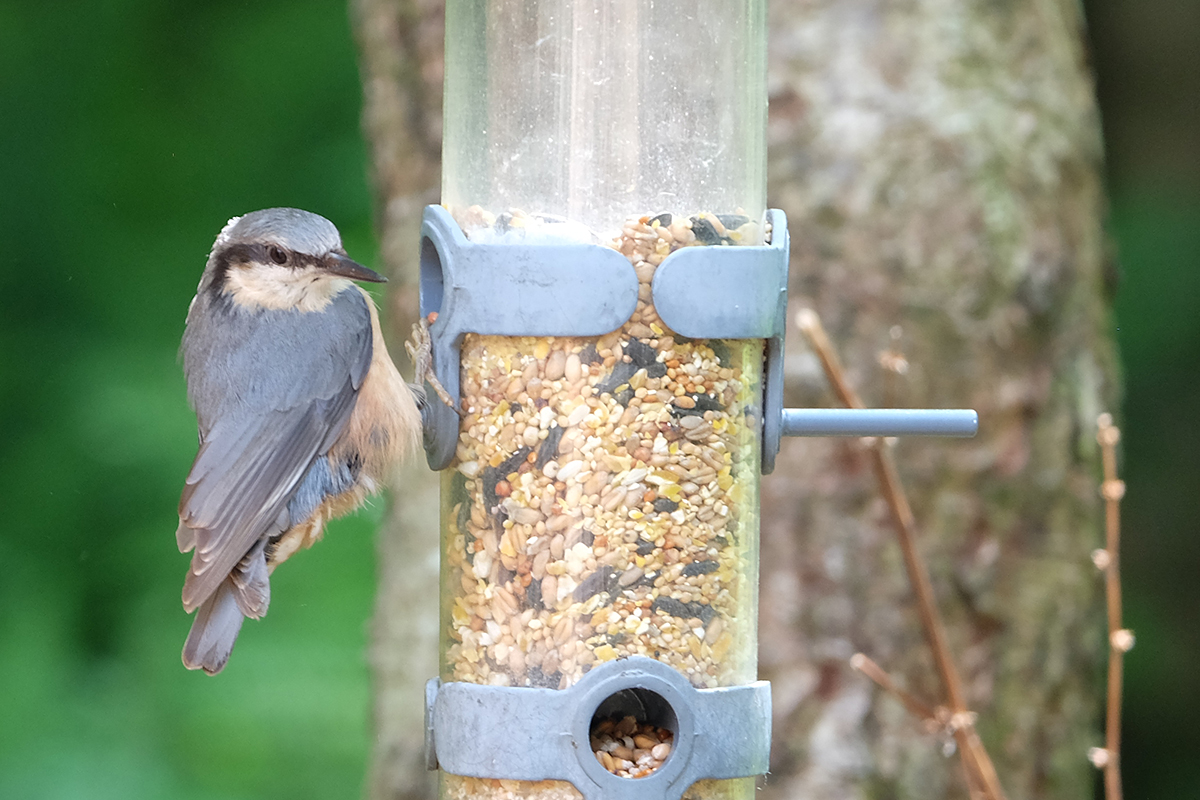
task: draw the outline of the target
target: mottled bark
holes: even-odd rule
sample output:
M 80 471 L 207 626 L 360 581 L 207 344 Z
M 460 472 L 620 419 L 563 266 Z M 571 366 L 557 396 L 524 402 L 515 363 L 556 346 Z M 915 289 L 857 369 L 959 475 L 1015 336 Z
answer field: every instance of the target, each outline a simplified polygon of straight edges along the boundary
M 1099 581 L 1087 555 L 1100 542 L 1094 420 L 1115 394 L 1104 282 L 1099 129 L 1077 3 L 1066 0 L 1009 3 L 851 0 L 780 0 L 771 6 L 771 202 L 788 212 L 792 239 L 792 307 L 813 306 L 824 319 L 861 394 L 878 405 L 974 407 L 981 413 L 981 434 L 975 441 L 911 440 L 897 444 L 897 457 L 923 534 L 920 540 L 980 729 L 1010 798 L 1090 798 L 1093 775 L 1085 750 L 1099 741 L 1097 676 L 1103 657 Z M 959 768 L 898 704 L 846 667 L 849 655 L 862 650 L 929 702 L 944 701 L 919 625 L 892 531 L 865 454 L 855 441 L 786 442 L 776 473 L 764 482 L 761 673 L 774 684 L 777 728 L 768 796 L 809 798 L 965 796 Z M 797 406 L 834 403 L 818 365 L 793 329 L 789 335 L 788 402 Z M 882 370 L 879 355 L 896 345 L 910 364 L 903 377 Z
M 435 0 L 352 0 L 351 10 L 360 52 L 360 70 L 364 88 L 364 131 L 370 145 L 381 251 L 389 278 L 388 327 L 395 354 L 417 316 L 416 284 L 419 229 L 423 206 L 437 201 L 440 170 L 443 4 Z M 423 682 L 437 674 L 438 520 L 438 479 L 426 468 L 422 454 L 399 476 L 391 492 L 391 511 L 379 541 L 379 584 L 372 635 L 371 661 L 374 683 L 374 740 L 368 794 L 375 800 L 414 800 L 433 796 L 435 781 L 424 765 Z
M 1020 0 L 1010 3 L 938 0 L 775 0 L 771 14 L 771 204 L 788 212 L 792 237 L 792 308 L 811 305 L 822 315 L 862 396 L 879 406 L 974 406 L 982 416 L 981 437 L 971 442 L 904 440 L 895 452 L 921 528 L 921 540 L 971 704 L 1010 798 L 1090 798 L 1092 778 L 1085 751 L 1099 741 L 1097 680 L 1104 653 L 1099 580 L 1087 556 L 1100 541 L 1094 420 L 1114 397 L 1104 280 L 1098 121 L 1084 55 L 1079 7 L 1070 0 Z M 918 623 L 888 517 L 864 454 L 854 441 L 786 441 L 775 474 L 764 480 L 761 673 L 774 684 L 775 752 L 765 794 L 778 798 L 964 797 L 958 767 L 903 709 L 846 666 L 850 654 L 861 649 L 932 704 L 943 700 Z M 432 0 L 354 0 L 366 99 L 365 124 L 372 147 L 385 257 L 394 278 L 392 316 L 403 332 L 415 314 L 414 279 L 420 208 L 435 201 L 440 130 L 441 4 Z M 381 579 L 373 655 L 378 697 L 371 797 L 427 797 L 430 785 L 420 766 L 422 681 L 436 672 L 436 484 L 418 468 L 407 475 L 381 548 Z M 819 366 L 792 327 L 787 365 L 789 405 L 833 404 Z M 879 353 L 897 345 L 910 365 L 904 377 L 880 369 Z

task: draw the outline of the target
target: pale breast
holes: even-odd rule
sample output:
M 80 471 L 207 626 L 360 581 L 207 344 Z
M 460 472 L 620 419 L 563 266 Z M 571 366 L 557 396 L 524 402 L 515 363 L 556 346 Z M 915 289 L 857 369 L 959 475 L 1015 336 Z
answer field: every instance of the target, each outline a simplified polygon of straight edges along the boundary
M 396 466 L 418 450 L 421 439 L 421 417 L 412 391 L 404 381 L 387 352 L 375 306 L 365 291 L 359 289 L 366 296 L 370 310 L 373 341 L 372 362 L 360 391 L 346 431 L 330 453 L 335 458 L 357 454 L 363 465 L 362 475 L 368 480 L 383 483 Z

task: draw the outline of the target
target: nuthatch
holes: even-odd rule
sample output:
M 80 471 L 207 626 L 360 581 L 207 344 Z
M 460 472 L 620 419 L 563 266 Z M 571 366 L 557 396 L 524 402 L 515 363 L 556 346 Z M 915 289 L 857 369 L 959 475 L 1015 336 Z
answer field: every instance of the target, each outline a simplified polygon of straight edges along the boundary
M 294 553 L 320 539 L 326 521 L 352 511 L 379 488 L 389 470 L 420 443 L 422 391 L 405 384 L 386 351 L 374 302 L 352 280 L 380 282 L 386 278 L 346 257 L 336 226 L 321 216 L 295 209 L 273 208 L 232 219 L 217 237 L 189 312 L 181 350 L 189 397 L 198 418 L 199 449 L 182 493 L 176 537 L 181 552 L 194 551 L 182 595 L 184 609 L 197 612 L 182 653 L 184 665 L 215 675 L 226 663 L 245 617 L 259 618 L 268 611 L 270 572 Z

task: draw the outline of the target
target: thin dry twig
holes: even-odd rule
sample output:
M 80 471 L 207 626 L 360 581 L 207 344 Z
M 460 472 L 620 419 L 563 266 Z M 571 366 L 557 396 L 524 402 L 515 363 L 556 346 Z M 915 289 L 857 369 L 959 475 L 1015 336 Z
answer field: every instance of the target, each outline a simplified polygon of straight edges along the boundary
M 974 717 L 967 707 L 961 680 L 951 654 L 944 626 L 935 602 L 929 574 L 916 548 L 916 522 L 900 481 L 894 458 L 885 440 L 876 438 L 865 440 L 875 474 L 890 510 L 908 575 L 917 601 L 917 610 L 952 712 L 954 735 L 973 796 L 979 793 L 992 800 L 1006 800 L 994 766 L 974 727 Z M 850 386 L 836 352 L 815 311 L 803 308 L 797 315 L 797 323 L 814 348 L 829 381 L 842 404 L 851 408 L 864 408 L 862 401 Z
M 939 717 L 939 709 L 935 709 L 896 683 L 893 678 L 873 660 L 862 653 L 857 653 L 849 659 L 851 667 L 867 676 L 882 689 L 895 697 L 911 714 L 924 721 L 931 732 L 942 727 Z
M 880 666 L 864 654 L 858 652 L 850 660 L 850 666 L 868 677 L 882 689 L 894 697 L 912 714 L 921 720 L 928 734 L 941 733 L 953 738 L 959 729 L 973 725 L 976 715 L 972 712 L 954 714 L 944 706 L 932 707 L 902 687 Z M 970 798 L 985 800 L 989 797 L 986 788 L 981 784 L 980 768 L 972 752 L 962 751 L 962 764 Z
M 1134 639 L 1132 632 L 1122 627 L 1122 604 L 1119 572 L 1120 502 L 1125 492 L 1125 483 L 1118 478 L 1116 463 L 1116 445 L 1120 438 L 1120 430 L 1112 424 L 1111 414 L 1103 413 L 1097 420 L 1097 440 L 1101 447 L 1104 477 L 1100 492 L 1105 501 L 1106 548 L 1092 553 L 1093 563 L 1105 573 L 1109 641 L 1110 647 L 1107 687 L 1106 739 L 1105 748 L 1092 748 L 1088 755 L 1095 766 L 1104 770 L 1106 800 L 1122 800 L 1122 784 L 1120 774 L 1120 736 L 1122 693 L 1123 655 L 1133 647 Z

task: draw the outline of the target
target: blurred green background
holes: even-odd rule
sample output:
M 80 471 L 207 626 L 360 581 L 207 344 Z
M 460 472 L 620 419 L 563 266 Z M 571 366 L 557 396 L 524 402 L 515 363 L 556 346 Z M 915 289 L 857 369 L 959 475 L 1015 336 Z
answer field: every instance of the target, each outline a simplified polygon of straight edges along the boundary
M 318 559 L 299 558 L 274 579 L 270 625 L 248 624 L 233 668 L 216 681 L 183 670 L 178 653 L 189 624 L 177 601 L 186 561 L 174 548 L 175 505 L 195 447 L 195 430 L 175 356 L 185 312 L 213 237 L 230 215 L 266 206 L 294 204 L 336 221 L 352 256 L 375 265 L 366 151 L 359 131 L 360 89 L 346 7 L 339 1 L 177 3 L 154 0 L 31 3 L 0 0 L 0 468 L 0 798 L 352 798 L 361 796 L 369 742 L 369 686 L 364 657 L 374 584 L 373 534 L 382 504 L 336 524 Z M 1090 0 L 1088 8 L 1108 146 L 1113 235 L 1121 271 L 1116 331 L 1125 362 L 1125 584 L 1128 621 L 1140 640 L 1127 662 L 1126 786 L 1129 797 L 1200 797 L 1197 572 L 1200 567 L 1200 376 L 1200 4 L 1192 0 Z

